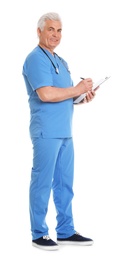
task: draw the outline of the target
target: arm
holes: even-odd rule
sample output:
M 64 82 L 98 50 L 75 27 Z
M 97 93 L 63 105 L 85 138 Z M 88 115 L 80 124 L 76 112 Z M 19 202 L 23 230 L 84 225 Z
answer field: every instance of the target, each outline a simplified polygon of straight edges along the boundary
M 68 99 L 76 97 L 84 93 L 92 90 L 93 83 L 91 79 L 89 78 L 86 79 L 81 81 L 76 85 L 77 86 L 66 88 L 60 88 L 49 86 L 38 88 L 36 91 L 40 99 L 44 102 L 59 102 Z

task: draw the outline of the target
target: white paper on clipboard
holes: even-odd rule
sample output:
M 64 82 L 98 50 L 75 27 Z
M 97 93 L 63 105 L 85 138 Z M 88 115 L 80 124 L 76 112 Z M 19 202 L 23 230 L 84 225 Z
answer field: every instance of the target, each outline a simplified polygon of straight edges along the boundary
M 99 86 L 104 83 L 104 82 L 110 78 L 110 77 L 111 76 L 107 77 L 101 79 L 95 83 L 94 82 L 92 90 L 94 90 Z M 73 103 L 76 104 L 80 103 L 84 98 L 86 95 L 85 93 L 81 95 L 74 100 Z

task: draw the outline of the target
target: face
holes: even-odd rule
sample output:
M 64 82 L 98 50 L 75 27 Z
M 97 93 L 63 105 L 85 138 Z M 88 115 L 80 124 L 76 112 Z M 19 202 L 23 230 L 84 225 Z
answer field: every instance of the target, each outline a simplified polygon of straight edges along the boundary
M 44 48 L 50 51 L 50 52 L 54 52 L 53 51 L 57 46 L 60 42 L 61 38 L 62 27 L 60 22 L 58 21 L 47 20 L 45 23 L 45 25 L 43 31 L 41 31 L 38 27 L 37 31 L 39 39 L 39 45 Z

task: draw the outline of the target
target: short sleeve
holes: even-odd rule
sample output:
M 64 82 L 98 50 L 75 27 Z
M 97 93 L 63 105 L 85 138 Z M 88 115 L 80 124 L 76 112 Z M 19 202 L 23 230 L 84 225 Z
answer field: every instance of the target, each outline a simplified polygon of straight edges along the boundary
M 27 78 L 29 83 L 31 86 L 33 90 L 35 90 L 41 87 L 48 86 L 52 86 L 53 84 L 53 80 L 51 70 L 51 66 L 50 62 L 41 55 L 41 53 L 37 52 L 39 53 L 35 52 L 37 53 L 32 53 L 32 54 L 28 56 L 24 64 L 23 68 L 23 72 Z

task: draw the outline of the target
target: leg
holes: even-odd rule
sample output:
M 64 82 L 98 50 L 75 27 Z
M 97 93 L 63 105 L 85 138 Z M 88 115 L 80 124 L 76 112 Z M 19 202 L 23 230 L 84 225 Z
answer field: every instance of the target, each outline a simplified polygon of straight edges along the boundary
M 57 212 L 57 228 L 56 226 L 57 236 L 60 238 L 64 238 L 72 235 L 75 233 L 73 219 L 72 212 L 72 208 L 73 188 L 74 168 L 74 151 L 72 138 L 67 138 L 69 139 L 64 139 L 63 144 L 61 148 L 58 156 L 54 175 L 53 184 L 53 197 Z
M 46 213 L 47 215 L 48 205 L 49 199 L 52 186 L 52 180 L 54 172 L 56 162 L 61 143 L 62 141 L 59 139 L 44 139 L 40 137 L 41 138 L 35 138 L 32 140 L 33 144 L 33 164 L 31 176 L 30 189 L 30 217 L 31 223 L 32 239 L 36 239 L 43 236 L 48 234 L 48 227 L 45 221 Z

